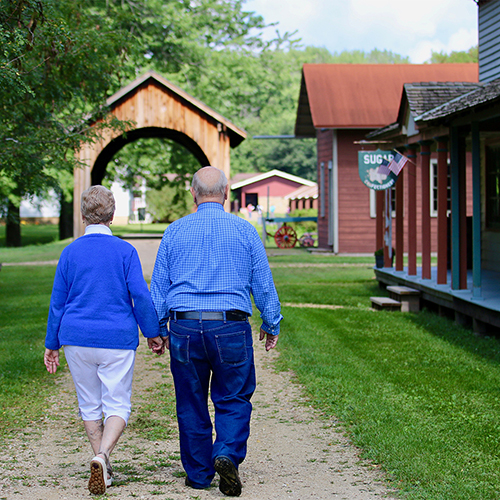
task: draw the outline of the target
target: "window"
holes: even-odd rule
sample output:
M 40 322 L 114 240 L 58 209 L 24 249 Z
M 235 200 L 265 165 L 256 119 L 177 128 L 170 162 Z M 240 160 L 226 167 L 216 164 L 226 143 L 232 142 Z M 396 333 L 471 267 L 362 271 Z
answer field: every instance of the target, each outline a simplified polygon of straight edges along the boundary
M 320 214 L 319 212 L 320 217 L 325 217 L 325 183 L 324 162 L 320 162 L 320 173 L 319 177 L 320 185 Z
M 370 217 L 375 218 L 376 216 L 376 190 L 370 189 Z M 392 196 L 391 200 L 392 204 L 392 215 L 393 219 L 396 216 L 395 201 L 396 196 L 395 183 L 391 188 L 392 192 Z
M 431 202 L 430 213 L 431 217 L 437 217 L 438 207 L 438 190 L 437 175 L 438 171 L 437 164 L 437 159 L 431 159 L 430 164 L 430 178 Z M 449 163 L 448 161 L 447 190 L 447 214 L 449 214 L 451 210 L 451 187 L 450 172 Z
M 256 193 L 245 193 L 245 206 L 252 205 L 256 208 L 259 203 L 258 202 L 258 194 Z
M 490 229 L 500 229 L 500 145 L 486 148 L 485 186 L 486 188 L 486 227 Z

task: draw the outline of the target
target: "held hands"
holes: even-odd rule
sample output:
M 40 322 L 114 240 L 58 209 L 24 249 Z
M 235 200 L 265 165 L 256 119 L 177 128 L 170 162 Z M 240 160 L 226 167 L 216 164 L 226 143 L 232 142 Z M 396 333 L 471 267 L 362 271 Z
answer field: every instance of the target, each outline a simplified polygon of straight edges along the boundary
M 276 347 L 278 339 L 278 335 L 273 335 L 266 332 L 261 328 L 260 331 L 259 340 L 261 341 L 265 338 L 266 338 L 265 347 L 266 351 L 268 351 Z
M 166 346 L 168 350 L 168 338 L 164 339 L 160 336 L 158 336 L 154 338 L 147 338 L 148 346 L 152 351 L 152 352 L 158 354 L 156 355 L 161 355 L 165 352 L 165 348 Z
M 54 350 L 48 349 L 46 348 L 44 356 L 44 363 L 49 373 L 54 374 L 55 374 L 59 365 L 59 352 L 58 350 Z

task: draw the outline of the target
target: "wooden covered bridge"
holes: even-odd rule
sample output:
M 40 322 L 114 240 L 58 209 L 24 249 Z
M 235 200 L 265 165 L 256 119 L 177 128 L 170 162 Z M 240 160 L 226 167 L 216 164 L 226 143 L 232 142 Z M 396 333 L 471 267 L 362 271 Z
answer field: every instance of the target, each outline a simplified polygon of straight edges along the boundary
M 74 238 L 83 235 L 84 229 L 80 215 L 80 201 L 82 192 L 92 185 L 101 184 L 105 174 L 107 164 L 113 158 L 114 154 L 127 144 L 141 138 L 164 138 L 176 141 L 192 153 L 202 166 L 211 165 L 220 169 L 230 178 L 230 148 L 239 145 L 246 137 L 245 131 L 239 128 L 200 101 L 191 96 L 155 72 L 149 71 L 106 100 L 112 114 L 119 119 L 135 124 L 125 132 L 109 130 L 104 133 L 101 139 L 91 144 L 85 144 L 77 154 L 79 160 L 84 166 L 74 170 Z

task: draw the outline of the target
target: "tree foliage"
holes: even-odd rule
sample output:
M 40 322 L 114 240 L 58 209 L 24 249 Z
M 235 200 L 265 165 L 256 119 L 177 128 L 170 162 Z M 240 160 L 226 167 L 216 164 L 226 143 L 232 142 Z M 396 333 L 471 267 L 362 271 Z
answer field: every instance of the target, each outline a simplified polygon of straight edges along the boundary
M 0 0 L 0 41 L 2 45 L 0 56 L 0 188 L 7 195 L 3 205 L 18 211 L 21 196 L 43 194 L 50 186 L 60 189 L 59 172 L 71 171 L 75 165 L 74 151 L 79 148 L 82 142 L 94 140 L 102 128 L 120 126 L 116 120 L 108 120 L 103 105 L 104 97 L 111 86 L 112 77 L 121 55 L 124 40 L 119 34 L 101 29 L 100 19 L 92 16 L 83 16 L 78 3 L 71 0 Z M 90 122 L 98 123 L 95 128 L 88 127 Z
M 148 210 L 155 222 L 172 222 L 190 213 L 193 206 L 193 199 L 189 191 L 185 189 L 179 191 L 175 186 L 165 185 L 159 189 L 152 189 L 147 191 L 146 195 Z
M 449 55 L 444 52 L 438 52 L 432 51 L 432 54 L 430 60 L 431 63 L 477 63 L 479 59 L 478 58 L 478 46 L 474 46 L 476 47 L 472 47 L 467 51 L 452 51 Z

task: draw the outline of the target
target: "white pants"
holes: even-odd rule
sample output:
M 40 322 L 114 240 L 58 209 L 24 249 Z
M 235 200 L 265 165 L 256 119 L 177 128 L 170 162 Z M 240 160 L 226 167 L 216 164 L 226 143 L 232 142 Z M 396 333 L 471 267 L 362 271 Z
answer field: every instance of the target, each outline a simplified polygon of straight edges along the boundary
M 76 389 L 81 417 L 85 421 L 94 421 L 102 419 L 103 413 L 105 420 L 111 416 L 120 416 L 127 424 L 131 411 L 131 399 L 133 372 L 135 359 L 135 350 L 93 348 L 76 346 L 64 346 L 64 352 Z

